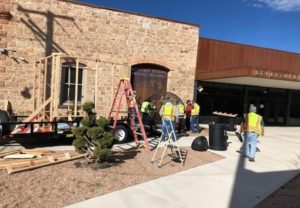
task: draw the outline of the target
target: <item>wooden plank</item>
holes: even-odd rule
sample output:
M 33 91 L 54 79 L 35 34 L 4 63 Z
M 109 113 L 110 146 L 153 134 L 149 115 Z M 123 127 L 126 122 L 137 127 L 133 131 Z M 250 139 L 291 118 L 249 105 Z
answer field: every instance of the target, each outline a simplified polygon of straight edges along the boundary
M 77 114 L 78 106 L 78 84 L 79 68 L 79 60 L 77 57 L 76 62 L 76 68 L 75 83 L 75 96 L 74 111 L 74 116 L 78 115 Z
M 55 161 L 55 160 L 53 156 L 49 156 L 47 157 L 50 163 L 56 162 Z
M 62 70 L 61 69 L 61 54 L 57 54 L 56 59 L 56 65 L 55 84 L 54 105 L 54 117 L 57 117 L 58 115 L 59 98 L 60 92 L 60 75 Z
M 50 105 L 50 121 L 53 121 L 53 117 L 54 117 L 53 113 L 53 109 L 54 95 L 54 91 L 55 85 L 54 87 L 55 73 L 55 68 L 56 70 L 55 63 L 56 63 L 55 60 L 56 56 L 54 54 L 52 57 L 51 74 L 50 72 L 51 76 L 51 87 L 50 100 L 51 98 Z
M 44 92 L 43 97 L 43 101 L 44 103 L 46 99 L 47 87 L 47 77 L 48 71 L 47 73 L 48 69 L 47 71 L 48 67 L 48 60 L 46 57 L 44 65 L 44 90 L 43 88 Z M 46 108 L 44 108 L 43 110 L 43 114 L 42 116 L 44 120 L 45 118 Z
M 20 172 L 24 171 L 33 170 L 39 168 L 48 166 L 61 163 L 64 162 L 65 162 L 78 159 L 82 158 L 86 155 L 80 155 L 73 157 L 73 158 L 61 160 L 62 161 L 57 161 L 50 163 L 38 165 L 33 166 L 24 168 L 16 169 L 12 169 L 12 168 L 8 166 L 7 170 L 9 174 L 17 173 Z
M 21 151 L 21 149 L 17 149 L 17 150 L 1 151 L 0 154 L 0 158 L 11 154 L 20 153 Z
M 6 169 L 7 166 L 9 166 L 13 169 L 24 167 L 29 167 L 33 160 L 33 162 L 37 165 L 48 163 L 50 162 L 49 159 L 49 157 L 40 157 L 42 158 L 24 159 L 20 159 L 4 160 L 0 161 L 0 169 Z M 66 155 L 64 154 L 61 154 L 57 155 L 51 155 L 50 159 L 52 162 L 64 160 L 66 159 Z M 70 158 L 71 158 L 78 155 L 77 153 L 76 155 L 70 156 Z
M 35 81 L 36 75 L 36 62 L 34 65 L 34 70 L 33 85 L 33 106 L 34 104 L 33 108 L 36 109 L 36 92 L 35 94 L 36 88 L 36 79 Z
M 25 118 L 23 122 L 29 122 L 33 120 L 36 116 L 36 115 L 42 111 L 50 102 L 51 101 L 51 97 L 46 100 L 48 101 L 46 101 L 37 109 L 28 117 L 26 119 Z
M 65 155 L 66 159 L 71 159 L 71 156 L 69 152 L 66 152 Z
M 40 106 L 41 100 L 41 64 L 40 62 L 38 69 L 37 73 L 38 71 L 38 95 L 37 100 L 38 98 L 37 103 L 37 108 L 41 107 Z
M 27 153 L 31 154 L 29 153 L 34 154 L 46 154 L 53 153 L 56 151 L 51 151 L 47 149 L 25 149 L 21 150 L 22 153 L 29 154 Z
M 70 91 L 71 83 L 70 85 L 71 79 L 71 68 L 69 67 L 67 68 L 68 72 L 68 84 L 67 97 L 68 105 L 67 110 L 68 108 L 68 115 L 70 112 Z
M 36 154 L 11 154 L 6 156 L 5 155 L 4 159 L 26 159 L 38 157 L 37 156 Z

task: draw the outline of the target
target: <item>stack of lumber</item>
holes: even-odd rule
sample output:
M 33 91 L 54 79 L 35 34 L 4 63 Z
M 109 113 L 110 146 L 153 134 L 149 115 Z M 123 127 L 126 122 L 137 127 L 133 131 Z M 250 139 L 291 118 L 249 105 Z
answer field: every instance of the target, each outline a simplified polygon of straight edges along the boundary
M 215 111 L 212 113 L 215 115 L 224 116 L 231 117 L 235 117 L 239 114 L 234 114 L 225 112 L 221 112 Z
M 84 155 L 72 152 L 57 152 L 51 151 L 44 149 L 21 149 L 17 150 L 13 150 L 4 152 L 0 152 L 0 169 L 6 169 L 9 174 L 36 169 L 39 168 L 64 162 L 84 157 Z

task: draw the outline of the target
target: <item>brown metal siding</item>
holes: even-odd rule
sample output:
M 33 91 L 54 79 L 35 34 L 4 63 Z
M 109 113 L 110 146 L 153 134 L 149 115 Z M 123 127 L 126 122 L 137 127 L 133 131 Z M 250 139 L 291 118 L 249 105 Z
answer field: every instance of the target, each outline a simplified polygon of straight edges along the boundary
M 300 54 L 265 48 L 221 41 L 213 40 L 212 39 L 200 38 L 199 42 L 197 63 L 196 78 L 197 80 L 206 79 L 210 78 L 206 73 L 213 74 L 217 74 L 217 72 L 222 72 L 217 76 L 222 76 L 223 73 L 225 75 L 219 78 L 227 77 L 226 74 L 226 70 L 232 74 L 232 70 L 235 69 L 237 73 L 236 76 L 243 74 L 250 68 L 253 68 L 266 71 L 283 73 L 300 74 Z M 242 73 L 241 70 L 246 70 Z M 216 78 L 215 76 L 211 78 Z

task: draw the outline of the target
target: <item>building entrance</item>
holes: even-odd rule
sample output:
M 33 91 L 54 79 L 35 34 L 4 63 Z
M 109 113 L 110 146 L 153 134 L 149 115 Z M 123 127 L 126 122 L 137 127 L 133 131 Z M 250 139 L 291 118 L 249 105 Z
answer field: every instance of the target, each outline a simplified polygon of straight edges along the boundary
M 131 79 L 133 88 L 136 92 L 137 98 L 137 102 L 140 104 L 147 98 L 154 95 L 159 93 L 164 94 L 166 93 L 167 89 L 167 87 L 168 69 L 158 65 L 150 64 L 140 64 L 132 66 Z
M 211 82 L 198 82 L 204 89 L 202 92 L 197 94 L 197 100 L 201 106 L 201 114 L 200 114 L 202 121 L 212 122 L 214 119 L 213 111 L 218 111 L 234 113 L 238 114 L 238 118 L 242 118 L 244 113 L 248 112 L 250 104 L 257 106 L 257 113 L 263 116 L 264 122 L 266 125 L 273 126 L 295 126 L 300 125 L 300 112 L 299 108 L 300 102 L 300 91 L 284 89 L 263 87 L 243 85 L 238 85 L 221 83 Z

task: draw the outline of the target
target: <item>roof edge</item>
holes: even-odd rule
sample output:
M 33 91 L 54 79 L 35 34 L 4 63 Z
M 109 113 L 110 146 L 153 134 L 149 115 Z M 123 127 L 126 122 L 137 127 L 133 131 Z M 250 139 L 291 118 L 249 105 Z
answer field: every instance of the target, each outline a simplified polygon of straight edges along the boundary
M 195 27 L 200 28 L 200 25 L 198 24 L 181 21 L 160 17 L 155 16 L 147 15 L 141 13 L 135 12 L 126 11 L 124 10 L 111 8 L 94 4 L 82 2 L 77 0 L 73 1 L 69 0 L 59 0 L 59 1 L 84 6 L 95 8 L 108 10 L 116 12 L 120 12 L 129 14 L 139 16 L 155 19 L 163 20 L 165 21 L 177 23 L 183 24 Z
M 199 37 L 199 41 L 200 40 L 202 39 L 215 41 L 227 43 L 238 45 L 246 46 L 251 47 L 262 49 L 266 49 L 274 51 L 288 53 L 298 55 L 300 55 L 300 51 L 299 53 L 285 50 L 271 48 L 265 47 L 254 45 L 240 43 L 228 41 L 211 38 L 205 37 Z

